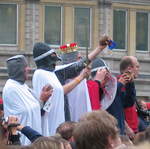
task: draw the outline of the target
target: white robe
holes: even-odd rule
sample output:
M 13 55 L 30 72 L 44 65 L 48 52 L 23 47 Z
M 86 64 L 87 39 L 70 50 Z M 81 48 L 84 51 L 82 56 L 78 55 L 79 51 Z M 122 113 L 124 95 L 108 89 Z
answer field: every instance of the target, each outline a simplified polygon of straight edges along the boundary
M 49 112 L 45 112 L 44 116 L 42 116 L 42 133 L 45 137 L 46 136 L 54 135 L 56 131 L 56 129 L 59 125 L 60 124 L 65 121 L 64 110 L 64 93 L 63 88 L 54 72 L 52 72 L 40 69 L 37 69 L 34 74 L 33 76 L 33 80 L 32 80 L 34 92 L 35 92 L 38 98 L 42 89 L 45 85 L 50 84 L 53 88 L 53 93 L 51 97 L 49 99 L 51 104 L 50 108 L 51 109 L 47 111 Z
M 29 126 L 34 129 L 40 133 L 41 133 L 41 120 L 40 105 L 33 95 L 30 88 L 25 84 L 22 85 L 18 82 L 14 80 L 10 79 L 6 81 L 6 83 L 3 90 L 4 111 L 4 116 L 7 117 L 11 115 L 14 115 L 18 117 L 20 121 L 21 124 L 25 126 Z M 30 143 L 30 142 L 23 134 L 21 138 L 21 143 L 24 145 L 26 145 Z
M 78 122 L 78 121 L 82 115 L 86 113 L 87 112 L 88 112 L 92 111 L 91 106 L 88 90 L 87 85 L 86 79 L 85 79 L 79 83 L 72 91 L 67 94 L 68 98 L 70 113 L 71 116 L 71 120 L 74 121 Z

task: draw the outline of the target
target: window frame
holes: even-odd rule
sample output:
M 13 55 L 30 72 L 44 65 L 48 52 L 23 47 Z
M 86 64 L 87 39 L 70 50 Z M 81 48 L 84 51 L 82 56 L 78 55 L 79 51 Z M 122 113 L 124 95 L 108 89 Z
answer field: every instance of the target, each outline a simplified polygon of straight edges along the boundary
M 64 14 L 63 16 L 64 10 L 64 9 L 62 5 L 55 5 L 49 4 L 45 4 L 44 7 L 44 18 L 43 16 L 44 22 L 44 27 L 43 25 L 44 29 L 43 33 L 44 41 L 45 43 L 45 33 L 44 35 L 45 31 L 45 9 L 47 6 L 52 7 L 56 7 L 61 9 L 61 16 L 60 14 L 61 18 L 60 23 L 61 21 L 60 30 L 60 45 L 56 45 L 49 43 L 47 44 L 49 45 L 53 48 L 59 48 L 63 41 L 62 42 L 63 38 L 63 25 L 64 21 L 63 23 L 63 18 Z
M 114 25 L 114 12 L 115 10 L 120 11 L 125 11 L 125 15 L 126 13 L 125 18 L 126 23 L 125 28 L 126 32 L 125 30 L 125 49 L 114 49 L 114 51 L 127 51 L 128 47 L 128 34 L 129 24 L 127 23 L 129 23 L 128 19 L 129 19 L 128 9 L 126 8 L 113 8 L 112 12 L 113 11 L 112 15 L 113 13 L 113 16 L 112 23 L 113 21 L 112 26 L 112 31 L 113 29 L 112 34 L 112 38 L 114 34 L 114 29 L 113 31 Z
M 16 43 L 14 44 L 0 44 L 0 46 L 6 46 L 10 47 L 14 46 L 18 46 L 18 37 L 19 23 L 19 15 L 18 17 L 19 13 L 19 7 L 17 3 L 0 3 L 0 5 L 16 5 L 16 10 L 17 20 L 15 21 L 17 21 L 16 25 L 17 23 L 16 28 Z
M 75 10 L 77 8 L 84 8 L 82 9 L 87 8 L 90 10 L 90 34 L 89 41 L 90 39 L 89 46 L 87 47 L 78 47 L 82 50 L 84 50 L 88 48 L 89 49 L 93 48 L 92 47 L 92 33 L 93 21 L 92 17 L 93 15 L 93 11 L 92 7 L 86 6 L 74 6 L 73 9 L 73 20 L 74 24 L 73 28 L 74 32 L 75 33 Z M 74 34 L 73 37 L 75 41 L 75 34 Z
M 150 39 L 150 34 L 149 36 L 150 32 L 150 26 L 149 28 L 150 24 L 150 12 L 145 10 L 136 10 L 135 14 L 137 15 L 137 13 L 147 13 L 148 15 L 148 50 L 147 51 L 139 50 L 136 49 L 136 40 L 135 41 L 135 51 L 138 53 L 149 53 L 150 51 L 150 43 L 149 45 Z M 136 23 L 135 26 L 136 28 Z M 134 38 L 136 39 L 136 37 Z M 135 18 L 136 20 L 136 17 Z

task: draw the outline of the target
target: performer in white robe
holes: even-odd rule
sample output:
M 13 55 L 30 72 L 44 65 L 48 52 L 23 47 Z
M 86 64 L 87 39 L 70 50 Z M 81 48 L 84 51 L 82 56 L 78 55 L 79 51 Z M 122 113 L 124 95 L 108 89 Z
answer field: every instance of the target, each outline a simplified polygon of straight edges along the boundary
M 14 115 L 18 117 L 20 121 L 21 124 L 25 126 L 29 126 L 34 129 L 40 133 L 41 133 L 41 120 L 40 105 L 38 101 L 35 98 L 31 90 L 25 83 L 25 82 L 27 75 L 27 63 L 25 58 L 23 55 L 19 55 L 17 56 L 11 57 L 11 58 L 7 60 L 7 66 L 8 70 L 9 78 L 6 83 L 3 90 L 4 113 L 4 116 L 7 117 L 11 115 Z M 30 142 L 26 137 L 22 135 L 21 139 L 21 143 L 24 145 L 29 144 Z
M 65 68 L 57 70 L 55 70 L 56 62 L 61 59 L 57 56 L 57 55 L 54 50 L 50 48 L 47 44 L 43 43 L 36 43 L 33 48 L 33 55 L 37 68 L 33 76 L 32 85 L 33 83 L 33 88 L 37 96 L 38 97 L 39 97 L 39 93 L 44 85 L 49 84 L 53 87 L 53 93 L 49 100 L 44 104 L 44 108 L 45 112 L 42 119 L 42 130 L 43 130 L 42 134 L 45 136 L 53 135 L 56 131 L 56 129 L 59 125 L 60 124 L 65 121 L 64 110 L 64 94 L 66 94 L 70 91 L 77 85 L 85 78 L 87 77 L 87 73 L 89 73 L 88 67 L 79 75 L 82 69 L 86 67 L 88 62 L 89 65 L 89 61 L 93 60 L 107 45 L 106 39 L 107 40 L 109 39 L 105 38 L 104 37 L 105 44 L 101 45 L 94 50 L 88 55 L 88 59 L 84 59 Z M 68 79 L 76 77 L 78 74 L 78 78 L 73 79 L 72 81 L 67 84 L 64 82 Z
M 76 64 L 75 64 L 74 70 L 72 70 L 72 73 L 69 68 L 73 66 L 71 65 L 66 68 L 55 70 L 56 61 L 60 59 L 59 58 L 56 54 L 53 49 L 50 48 L 47 44 L 41 43 L 36 43 L 33 49 L 33 53 L 34 59 L 38 68 L 34 73 L 32 82 L 34 91 L 39 99 L 39 93 L 43 87 L 44 85 L 49 84 L 51 85 L 53 89 L 53 93 L 49 100 L 45 103 L 44 108 L 45 112 L 43 116 L 42 117 L 42 134 L 45 136 L 54 135 L 58 126 L 65 121 L 64 108 L 64 94 L 65 92 L 58 78 L 62 80 L 66 80 L 65 77 L 69 77 L 68 72 L 72 77 L 71 73 L 73 74 L 74 75 L 78 75 L 77 71 L 75 70 L 81 71 L 85 66 L 83 62 L 80 64 L 80 68 L 77 69 Z M 76 86 L 80 82 L 76 81 L 70 86 L 66 88 L 70 90 L 71 90 L 73 86 Z M 85 78 L 80 78 L 83 79 Z
M 81 116 L 87 112 L 93 111 L 92 110 L 89 95 L 87 86 L 86 79 L 84 79 L 71 91 L 67 94 L 65 99 L 68 103 L 68 106 L 67 104 L 64 106 L 68 107 L 70 114 L 70 120 L 73 121 L 78 122 Z M 81 60 L 82 57 L 81 56 L 77 49 L 78 49 L 78 47 L 76 43 L 70 43 L 72 44 L 67 44 L 68 47 L 66 51 L 65 49 L 65 53 L 62 48 L 65 46 L 60 46 L 60 50 L 62 51 L 62 55 L 61 56 L 63 65 L 61 66 L 66 66 L 70 64 L 70 63 L 72 64 L 80 60 Z M 71 81 L 73 79 L 69 79 L 64 83 L 67 83 Z M 76 46 L 71 46 L 72 51 L 71 49 L 70 51 L 69 45 L 73 45 L 73 44 Z
M 73 121 L 78 122 L 81 116 L 87 112 L 88 112 L 92 111 L 91 106 L 88 90 L 86 81 L 88 81 L 85 79 L 83 80 L 74 88 L 67 94 L 66 95 L 67 98 L 64 100 L 68 100 L 69 111 L 70 116 L 70 120 Z M 62 61 L 64 65 L 62 65 L 56 66 L 56 70 L 64 69 L 65 68 L 75 63 L 74 61 L 74 63 L 66 64 L 70 61 L 71 63 L 74 59 L 75 62 L 77 59 L 76 51 L 77 52 L 76 50 L 75 52 L 71 53 L 66 53 L 70 55 L 67 56 L 67 62 L 63 58 L 62 56 Z M 65 81 L 66 84 L 72 81 L 72 79 L 69 79 Z M 63 56 L 65 55 L 64 53 Z
M 56 76 L 54 72 L 46 71 L 42 69 L 39 69 L 35 71 L 33 78 L 33 86 L 34 90 L 37 94 L 37 97 L 41 96 L 39 94 L 42 88 L 48 83 L 53 87 L 53 93 L 49 100 L 51 105 L 47 107 L 46 104 L 44 110 L 47 111 L 42 117 L 42 134 L 45 136 L 54 135 L 57 127 L 58 127 L 58 125 L 65 121 L 64 114 L 64 92 L 62 86 Z

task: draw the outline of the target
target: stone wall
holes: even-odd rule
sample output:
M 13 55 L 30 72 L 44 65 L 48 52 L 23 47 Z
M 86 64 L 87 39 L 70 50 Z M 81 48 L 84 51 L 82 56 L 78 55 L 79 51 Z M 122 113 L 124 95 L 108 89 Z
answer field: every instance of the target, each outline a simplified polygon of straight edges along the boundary
M 24 9 L 24 22 L 22 28 L 24 29 L 24 33 L 22 38 L 18 40 L 20 40 L 24 39 L 24 44 L 23 49 L 20 49 L 19 45 L 13 46 L 0 46 L 0 78 L 1 82 L 0 87 L 0 92 L 1 92 L 7 78 L 7 74 L 5 62 L 8 57 L 18 54 L 25 54 L 28 60 L 29 66 L 30 66 L 34 69 L 35 69 L 35 65 L 33 61 L 32 55 L 32 51 L 33 45 L 35 42 L 39 41 L 44 37 L 41 37 L 40 30 L 40 23 L 41 19 L 40 10 L 40 5 L 44 4 L 40 2 L 32 2 L 34 1 L 28 2 L 22 1 L 19 5 L 23 5 Z M 99 0 L 97 1 L 98 15 L 98 26 L 99 36 L 103 35 L 104 34 L 108 34 L 112 36 L 112 6 L 114 2 L 124 3 L 126 2 L 131 3 L 132 1 L 132 4 L 139 2 L 145 4 L 150 4 L 148 0 L 118 0 Z M 145 96 L 150 97 L 150 71 L 149 67 L 150 61 L 149 55 L 148 54 L 145 58 L 145 55 L 141 53 L 136 54 L 139 60 L 141 65 L 139 78 L 136 81 L 137 95 L 140 96 Z M 105 59 L 114 74 L 118 74 L 119 72 L 119 64 L 120 60 L 123 56 L 128 55 L 128 51 L 115 51 L 111 54 L 107 51 L 106 51 L 101 54 L 101 57 Z M 30 79 L 31 79 L 33 71 L 30 75 Z M 83 56 L 85 53 L 85 51 L 82 51 Z M 31 81 L 27 82 L 31 85 Z M 82 0 L 82 2 L 84 1 L 86 0 Z M 2 0 L 0 0 L 1 3 Z M 95 37 L 97 36 L 92 36 Z

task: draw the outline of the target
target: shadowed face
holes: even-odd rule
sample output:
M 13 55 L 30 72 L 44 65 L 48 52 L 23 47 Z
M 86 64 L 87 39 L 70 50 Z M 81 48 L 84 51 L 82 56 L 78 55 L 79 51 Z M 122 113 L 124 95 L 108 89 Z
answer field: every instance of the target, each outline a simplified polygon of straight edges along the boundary
M 31 68 L 27 66 L 26 66 L 24 70 L 25 81 L 26 80 L 28 80 L 30 71 L 31 71 Z
M 139 73 L 139 70 L 140 66 L 138 61 L 135 57 L 134 59 L 133 57 L 132 62 L 133 65 L 131 69 L 134 74 L 134 77 L 137 78 Z

